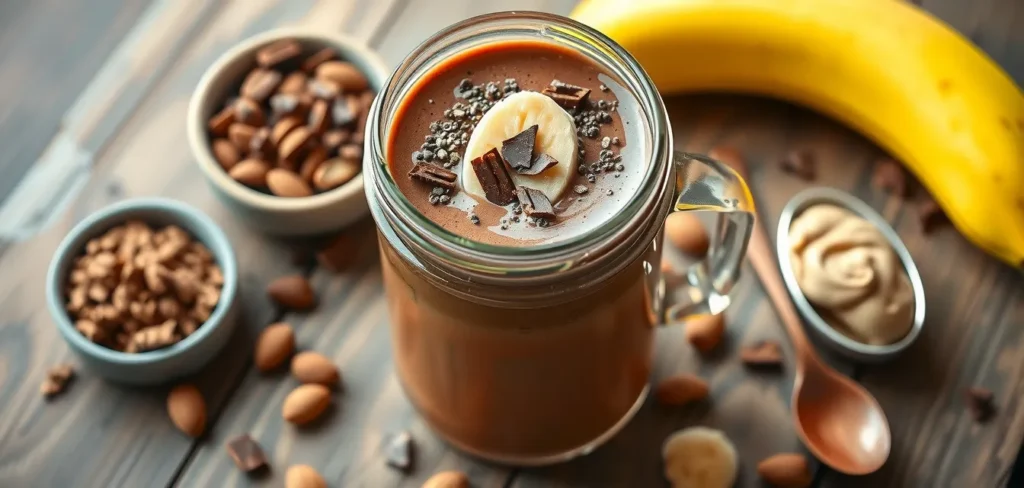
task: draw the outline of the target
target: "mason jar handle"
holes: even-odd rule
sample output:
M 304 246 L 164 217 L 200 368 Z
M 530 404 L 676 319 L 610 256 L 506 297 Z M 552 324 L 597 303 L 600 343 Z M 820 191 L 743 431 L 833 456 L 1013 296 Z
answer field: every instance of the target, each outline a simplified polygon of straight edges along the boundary
M 673 160 L 676 170 L 676 202 L 673 212 L 709 211 L 718 213 L 716 224 L 710 235 L 710 245 L 704 259 L 694 264 L 687 270 L 682 288 L 672 291 L 677 301 L 666 309 L 666 321 L 670 323 L 684 320 L 690 316 L 721 313 L 730 303 L 729 294 L 737 280 L 752 231 L 755 215 L 754 201 L 747 185 L 740 175 L 727 165 L 704 155 L 675 151 Z

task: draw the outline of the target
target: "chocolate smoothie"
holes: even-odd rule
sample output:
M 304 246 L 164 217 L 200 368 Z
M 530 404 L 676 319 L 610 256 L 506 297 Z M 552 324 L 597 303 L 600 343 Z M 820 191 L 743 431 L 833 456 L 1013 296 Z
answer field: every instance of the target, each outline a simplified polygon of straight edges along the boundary
M 651 144 L 642 113 L 627 89 L 605 68 L 570 49 L 550 42 L 526 40 L 484 44 L 447 58 L 421 76 L 403 98 L 391 122 L 385 153 L 388 169 L 399 190 L 422 215 L 453 234 L 490 245 L 526 247 L 566 240 L 590 232 L 619 212 L 642 185 Z M 572 290 L 550 289 L 551 300 L 530 306 L 498 306 L 451 293 L 401 255 L 382 235 L 382 258 L 398 375 L 410 399 L 433 428 L 456 447 L 489 459 L 520 464 L 546 463 L 584 453 L 619 430 L 643 400 L 650 368 L 654 318 L 652 300 L 661 248 L 645 243 L 646 251 L 633 250 L 628 263 L 608 279 L 586 285 L 594 291 L 568 301 L 557 297 Z

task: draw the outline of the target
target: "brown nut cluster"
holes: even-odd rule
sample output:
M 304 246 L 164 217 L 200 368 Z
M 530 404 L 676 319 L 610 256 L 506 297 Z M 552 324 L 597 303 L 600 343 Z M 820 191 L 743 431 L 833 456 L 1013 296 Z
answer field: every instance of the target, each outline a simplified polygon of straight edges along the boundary
M 131 221 L 87 242 L 84 255 L 78 257 L 69 275 L 66 291 L 66 308 L 75 323 L 75 328 L 91 341 L 120 351 L 135 353 L 157 349 L 174 344 L 196 331 L 210 316 L 220 298 L 223 276 L 210 251 L 181 228 L 172 225 L 156 230 L 139 221 Z
M 256 65 L 240 83 L 236 98 L 229 98 L 222 109 L 210 119 L 208 125 L 213 156 L 222 168 L 235 180 L 249 187 L 281 197 L 303 197 L 330 190 L 346 183 L 361 171 L 366 118 L 374 96 L 366 76 L 351 63 L 337 59 L 337 53 L 330 48 L 307 52 L 297 40 L 285 39 L 263 47 L 256 54 Z

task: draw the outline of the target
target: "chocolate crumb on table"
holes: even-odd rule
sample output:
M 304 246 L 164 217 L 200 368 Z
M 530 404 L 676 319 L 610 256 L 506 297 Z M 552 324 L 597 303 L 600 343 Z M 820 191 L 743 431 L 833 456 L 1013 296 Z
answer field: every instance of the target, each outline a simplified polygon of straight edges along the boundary
M 967 402 L 967 406 L 973 419 L 979 423 L 983 423 L 990 419 L 995 413 L 994 396 L 992 391 L 981 387 L 970 387 L 965 391 L 965 395 Z
M 40 393 L 47 399 L 53 398 L 63 392 L 74 376 L 74 369 L 72 365 L 65 363 L 50 368 L 47 372 L 46 377 L 40 387 Z
M 228 441 L 225 447 L 238 469 L 246 473 L 250 473 L 258 471 L 268 467 L 267 459 L 259 443 L 247 434 L 243 434 Z

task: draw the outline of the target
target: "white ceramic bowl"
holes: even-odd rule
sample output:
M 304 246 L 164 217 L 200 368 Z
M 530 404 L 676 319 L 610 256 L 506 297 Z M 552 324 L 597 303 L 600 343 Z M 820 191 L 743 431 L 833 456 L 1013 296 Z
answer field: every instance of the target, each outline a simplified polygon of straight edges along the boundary
M 776 239 L 781 271 L 787 289 L 797 308 L 818 338 L 837 352 L 851 359 L 863 362 L 881 362 L 894 358 L 913 344 L 919 336 L 925 320 L 925 298 L 923 282 L 911 255 L 895 231 L 886 220 L 868 205 L 856 197 L 837 189 L 823 187 L 805 190 L 792 197 L 783 210 L 780 218 Z M 901 262 L 913 289 L 915 308 L 911 330 L 901 340 L 889 345 L 871 345 L 862 343 L 850 338 L 834 329 L 817 311 L 802 292 L 793 272 L 789 249 L 789 231 L 792 221 L 804 210 L 816 204 L 830 204 L 844 208 L 869 221 L 879 230 L 889 243 Z
M 285 28 L 265 32 L 242 41 L 218 58 L 201 78 L 191 99 L 188 113 L 187 130 L 190 148 L 198 165 L 219 200 L 228 207 L 245 223 L 265 233 L 279 235 L 313 235 L 337 230 L 365 216 L 368 210 L 363 187 L 363 175 L 359 174 L 347 183 L 335 189 L 308 197 L 292 198 L 279 197 L 252 189 L 232 179 L 214 159 L 207 130 L 207 122 L 229 97 L 237 95 L 237 88 L 243 78 L 255 65 L 255 54 L 260 48 L 277 40 L 292 38 L 311 49 L 333 47 L 342 59 L 355 64 L 366 76 L 373 90 L 379 94 L 389 74 L 381 58 L 359 41 L 337 33 L 327 32 L 313 32 L 306 29 Z

